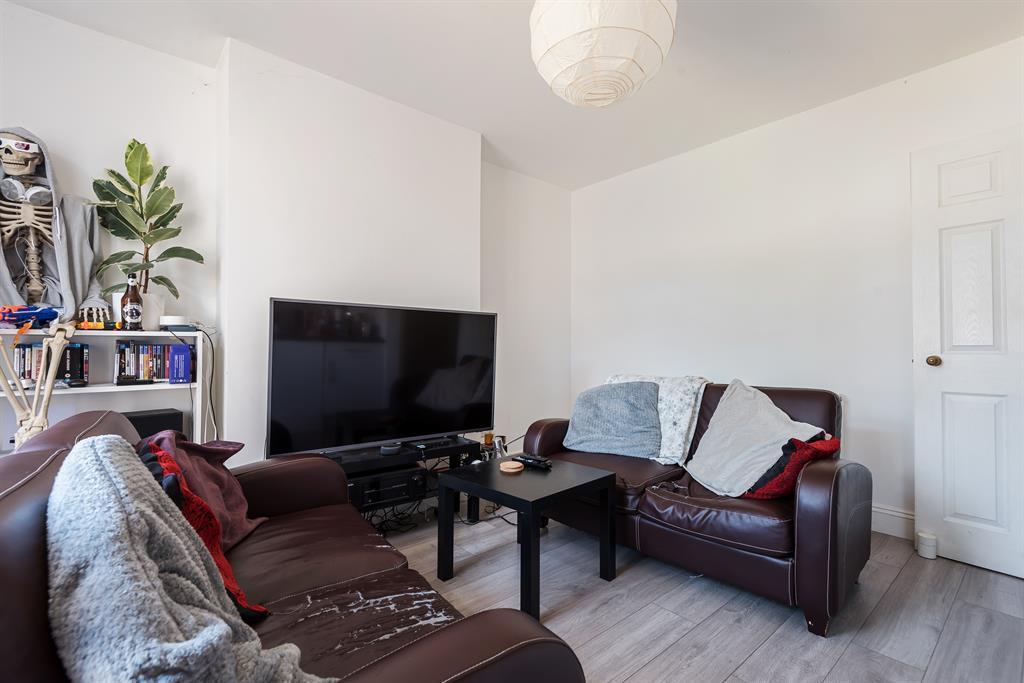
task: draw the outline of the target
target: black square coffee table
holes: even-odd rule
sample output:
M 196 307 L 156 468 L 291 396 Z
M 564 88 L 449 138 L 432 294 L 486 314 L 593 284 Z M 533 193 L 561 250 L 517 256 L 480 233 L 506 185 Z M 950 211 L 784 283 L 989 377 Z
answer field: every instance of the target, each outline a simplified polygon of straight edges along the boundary
M 514 510 L 518 513 L 521 570 L 520 589 L 520 609 L 538 619 L 540 615 L 539 579 L 541 518 L 546 511 L 565 498 L 590 493 L 598 494 L 601 519 L 600 548 L 600 577 L 609 581 L 615 579 L 614 496 L 615 473 L 569 462 L 554 461 L 550 471 L 527 468 L 520 473 L 509 474 L 499 471 L 500 460 L 492 460 L 451 470 L 439 474 L 438 513 L 437 576 L 442 582 L 453 578 L 454 530 L 455 509 L 460 492 L 468 494 L 472 498 L 483 498 Z

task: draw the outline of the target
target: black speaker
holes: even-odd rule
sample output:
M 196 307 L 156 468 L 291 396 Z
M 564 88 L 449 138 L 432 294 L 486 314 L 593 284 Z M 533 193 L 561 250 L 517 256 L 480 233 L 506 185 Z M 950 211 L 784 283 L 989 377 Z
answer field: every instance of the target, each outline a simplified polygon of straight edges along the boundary
M 184 432 L 184 416 L 181 410 L 173 409 L 157 409 L 122 413 L 129 420 L 139 434 L 140 438 L 144 438 L 165 430 L 172 430 Z

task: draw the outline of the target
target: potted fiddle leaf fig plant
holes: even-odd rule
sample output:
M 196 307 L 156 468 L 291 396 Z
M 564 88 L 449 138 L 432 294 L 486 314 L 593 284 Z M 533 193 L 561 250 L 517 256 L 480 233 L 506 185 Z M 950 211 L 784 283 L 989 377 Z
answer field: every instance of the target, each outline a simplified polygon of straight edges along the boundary
M 181 246 L 165 246 L 166 242 L 179 236 L 183 228 L 172 225 L 184 205 L 175 202 L 175 189 L 166 183 L 169 166 L 162 166 L 156 173 L 146 144 L 133 139 L 128 144 L 124 154 L 125 174 L 107 168 L 106 177 L 92 181 L 101 226 L 116 238 L 134 243 L 133 248 L 113 252 L 96 267 L 98 277 L 114 267 L 125 277 L 135 272 L 143 299 L 143 328 L 156 329 L 159 316 L 163 311 L 163 298 L 149 285 L 158 284 L 177 299 L 181 296 L 178 288 L 167 276 L 153 273 L 161 264 L 173 259 L 183 259 L 203 264 L 203 256 L 195 250 Z M 119 295 L 127 287 L 123 280 L 102 290 L 103 296 L 114 295 L 114 310 L 119 310 Z

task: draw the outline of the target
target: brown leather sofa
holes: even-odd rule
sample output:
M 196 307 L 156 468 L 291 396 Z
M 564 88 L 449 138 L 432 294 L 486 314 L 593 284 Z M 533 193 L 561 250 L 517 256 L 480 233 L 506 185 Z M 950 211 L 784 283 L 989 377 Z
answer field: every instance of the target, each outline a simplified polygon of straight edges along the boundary
M 830 621 L 838 613 L 870 554 L 872 483 L 870 471 L 858 463 L 836 459 L 809 463 L 801 472 L 795 496 L 775 501 L 720 497 L 697 483 L 682 467 L 662 465 L 647 459 L 567 450 L 562 444 L 569 423 L 563 419 L 543 419 L 532 424 L 525 439 L 525 452 L 593 466 L 617 473 L 617 541 L 658 559 L 711 576 L 804 610 L 809 632 L 826 636 Z M 818 426 L 838 436 L 841 430 L 841 402 L 835 394 L 817 389 L 760 388 L 791 418 Z M 596 500 L 578 499 L 553 511 L 549 516 L 571 526 L 597 534 Z M 705 388 L 690 453 L 692 457 L 727 386 L 713 383 Z
M 351 681 L 585 681 L 579 661 L 564 642 L 523 612 L 501 609 L 463 617 L 419 575 L 408 567 L 406 559 L 371 528 L 347 501 L 347 484 L 343 471 L 332 461 L 316 456 L 294 456 L 251 464 L 234 470 L 250 505 L 250 515 L 271 518 L 228 553 L 238 579 L 252 600 L 269 604 L 274 613 L 256 628 L 266 646 L 292 641 L 300 646 L 304 671 Z M 13 453 L 0 458 L 0 655 L 6 680 L 23 682 L 67 680 L 50 634 L 47 613 L 46 505 L 54 478 L 70 448 L 80 439 L 103 434 L 119 434 L 132 443 L 139 437 L 122 414 L 100 411 L 83 413 L 56 424 Z M 432 617 L 442 612 L 455 618 L 439 624 L 423 617 L 425 608 Z M 304 604 L 323 604 L 315 613 L 295 611 L 293 603 Z

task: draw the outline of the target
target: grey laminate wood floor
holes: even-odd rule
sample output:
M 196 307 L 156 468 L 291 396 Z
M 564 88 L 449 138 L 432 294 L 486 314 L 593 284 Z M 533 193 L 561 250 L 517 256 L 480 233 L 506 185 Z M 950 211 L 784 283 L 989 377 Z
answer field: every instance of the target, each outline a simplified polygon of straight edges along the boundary
M 806 632 L 802 612 L 619 547 L 617 579 L 607 583 L 598 577 L 597 540 L 555 522 L 542 537 L 541 596 L 543 623 L 573 646 L 590 681 L 680 681 L 757 683 L 763 681 L 992 681 L 1024 683 L 1024 581 L 944 559 L 923 560 L 913 552 L 910 541 L 873 533 L 871 558 L 853 594 L 825 640 Z M 466 615 L 494 607 L 518 607 L 518 552 L 514 527 L 494 517 L 472 526 L 456 524 L 455 578 L 445 583 L 436 579 L 436 524 L 428 523 L 389 538 L 452 604 Z

